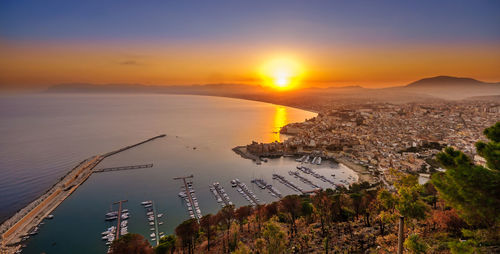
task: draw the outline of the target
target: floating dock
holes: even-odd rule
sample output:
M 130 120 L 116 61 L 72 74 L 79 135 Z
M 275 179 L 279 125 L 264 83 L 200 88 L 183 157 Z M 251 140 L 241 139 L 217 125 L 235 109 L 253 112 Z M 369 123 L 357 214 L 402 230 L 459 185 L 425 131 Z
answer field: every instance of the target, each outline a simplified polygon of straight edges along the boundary
M 251 204 L 249 205 L 255 206 L 261 203 L 260 202 L 260 201 L 254 193 L 247 187 L 245 183 L 242 182 L 238 179 L 234 179 L 230 182 L 233 184 L 233 187 L 236 187 L 238 192 Z
M 179 193 L 179 197 L 180 197 L 185 201 L 187 208 L 189 214 L 191 218 L 195 219 L 199 222 L 200 218 L 201 220 L 202 215 L 201 211 L 199 207 L 198 201 L 195 195 L 195 191 L 192 185 L 192 182 L 187 182 L 186 179 L 188 178 L 192 178 L 195 176 L 191 175 L 190 176 L 182 177 L 177 177 L 173 179 L 176 180 L 182 179 L 184 183 L 184 186 L 181 186 L 181 192 Z
M 221 207 L 227 206 L 229 205 L 233 205 L 224 189 L 219 183 L 220 182 L 214 182 L 213 184 L 209 186 L 211 191 L 214 195 L 217 201 Z
M 317 173 L 313 170 L 309 168 L 302 166 L 297 166 L 297 170 L 298 169 L 303 172 L 307 174 L 309 174 L 318 179 L 324 182 L 330 183 L 331 185 L 336 186 L 336 185 L 332 180 L 328 179 L 324 176 Z
M 292 182 L 289 181 L 284 178 L 286 177 L 277 174 L 273 174 L 273 179 L 274 179 L 278 181 L 284 185 L 297 192 L 304 194 L 304 192 L 302 188 L 296 185 Z
M 304 183 L 305 183 L 316 189 L 323 189 L 317 185 L 313 183 L 308 179 L 302 176 L 297 172 L 291 171 L 289 171 L 289 174 L 297 178 Z
M 277 198 L 282 198 L 282 194 L 275 188 L 270 184 L 266 184 L 268 183 L 264 181 L 266 180 L 260 179 L 253 179 L 251 182 L 255 184 L 262 189 L 267 189 L 270 193 L 273 196 Z

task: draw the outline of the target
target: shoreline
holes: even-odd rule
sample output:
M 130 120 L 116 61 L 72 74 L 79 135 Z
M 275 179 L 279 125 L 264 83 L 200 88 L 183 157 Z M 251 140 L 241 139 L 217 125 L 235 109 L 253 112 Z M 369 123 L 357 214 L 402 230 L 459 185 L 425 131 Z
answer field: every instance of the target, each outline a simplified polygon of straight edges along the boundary
M 132 145 L 100 155 L 93 156 L 81 162 L 62 177 L 44 193 L 39 196 L 39 197 L 22 208 L 0 225 L 1 240 L 0 249 L 1 253 L 14 253 L 20 249 L 24 238 L 32 233 L 36 232 L 37 226 L 54 210 L 95 172 L 92 170 L 103 160 L 107 157 L 116 154 L 159 138 L 167 136 L 162 134 Z

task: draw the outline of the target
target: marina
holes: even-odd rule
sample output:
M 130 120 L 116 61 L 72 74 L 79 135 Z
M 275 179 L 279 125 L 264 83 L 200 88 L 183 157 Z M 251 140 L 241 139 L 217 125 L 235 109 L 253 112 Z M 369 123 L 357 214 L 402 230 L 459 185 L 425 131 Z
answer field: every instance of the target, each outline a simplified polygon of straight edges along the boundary
M 276 198 L 282 198 L 282 196 L 281 192 L 280 192 L 270 184 L 266 184 L 268 183 L 264 181 L 266 180 L 260 179 L 253 179 L 251 182 L 255 184 L 260 188 L 263 189 L 267 189 L 272 196 Z
M 240 194 L 251 204 L 249 205 L 255 206 L 259 204 L 260 204 L 261 201 L 257 197 L 246 185 L 246 184 L 237 179 L 238 178 L 231 180 L 232 187 L 235 187 Z
M 285 179 L 285 177 L 278 174 L 273 174 L 273 179 L 278 181 L 284 185 L 297 192 L 299 192 L 302 194 L 304 194 L 305 193 L 302 188 L 298 186 L 292 182 L 289 181 Z
M 321 187 L 313 183 L 308 179 L 302 176 L 297 172 L 293 171 L 289 171 L 289 174 L 297 178 L 304 183 L 309 185 L 310 186 L 315 189 L 322 189 Z
M 217 201 L 221 207 L 227 206 L 229 205 L 233 205 L 224 189 L 219 183 L 220 182 L 215 182 L 208 187 L 210 187 L 210 191 L 213 193 Z

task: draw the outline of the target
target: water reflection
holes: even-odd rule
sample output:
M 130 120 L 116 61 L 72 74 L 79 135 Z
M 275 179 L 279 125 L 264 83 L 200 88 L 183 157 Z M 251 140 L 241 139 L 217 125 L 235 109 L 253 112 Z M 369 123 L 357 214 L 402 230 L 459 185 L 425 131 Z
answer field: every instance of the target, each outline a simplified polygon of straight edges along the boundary
M 280 134 L 279 132 L 282 126 L 283 127 L 287 122 L 287 110 L 285 107 L 276 105 L 275 108 L 274 122 L 273 131 L 273 139 L 276 141 L 280 142 Z

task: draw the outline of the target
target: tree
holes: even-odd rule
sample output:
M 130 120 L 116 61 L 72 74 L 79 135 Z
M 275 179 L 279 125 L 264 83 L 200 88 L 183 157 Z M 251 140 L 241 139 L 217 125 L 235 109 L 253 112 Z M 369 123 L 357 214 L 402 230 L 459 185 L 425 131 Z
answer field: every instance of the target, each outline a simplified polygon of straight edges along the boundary
M 199 227 L 198 222 L 194 219 L 190 219 L 185 221 L 176 227 L 175 232 L 176 236 L 181 239 L 183 250 L 186 246 L 188 249 L 188 253 L 194 253 L 194 239 L 199 231 Z
M 111 253 L 118 254 L 152 254 L 153 250 L 151 246 L 147 240 L 142 236 L 138 234 L 129 233 L 122 236 L 118 239 L 114 240 L 111 246 Z
M 410 219 L 424 219 L 429 208 L 426 203 L 421 200 L 420 192 L 422 188 L 418 183 L 413 186 L 401 186 L 398 190 L 398 201 L 396 205 L 396 208 L 403 217 Z
M 231 225 L 233 221 L 235 216 L 234 211 L 234 205 L 226 205 L 228 206 L 224 206 L 218 213 L 217 216 L 217 220 L 222 226 L 222 227 L 226 229 L 226 232 L 227 246 L 229 249 L 229 236 Z
M 209 252 L 210 250 L 210 240 L 213 234 L 212 228 L 215 223 L 215 217 L 211 214 L 207 214 L 200 219 L 200 226 L 202 230 L 205 234 L 207 238 L 207 248 Z
M 240 226 L 240 231 L 244 230 L 243 229 L 243 225 L 247 218 L 251 215 L 253 210 L 251 206 L 242 206 L 235 211 L 236 219 L 237 219 Z
M 438 191 L 441 198 L 445 200 L 447 204 L 456 209 L 460 217 L 464 219 L 469 225 L 473 226 L 486 228 L 496 225 L 500 222 L 500 187 L 500 166 L 499 162 L 500 154 L 500 121 L 493 126 L 487 129 L 483 132 L 491 141 L 487 143 L 481 142 L 476 143 L 478 153 L 486 159 L 489 168 L 474 164 L 472 160 L 462 152 L 449 147 L 437 155 L 437 159 L 447 171 L 434 174 L 432 177 L 432 182 Z
M 279 225 L 273 220 L 271 220 L 265 224 L 263 232 L 263 237 L 265 240 L 267 244 L 267 253 L 272 254 L 280 254 L 285 253 L 285 234 L 281 229 Z
M 175 235 L 166 235 L 159 240 L 159 244 L 155 247 L 155 253 L 158 254 L 169 254 L 167 253 L 173 254 L 175 250 L 175 247 L 176 239 Z
M 305 216 L 307 224 L 308 223 L 312 223 L 311 218 L 314 212 L 314 208 L 312 204 L 308 200 L 304 200 L 302 203 L 301 208 L 301 213 L 304 217 Z
M 329 220 L 331 217 L 330 213 L 331 211 L 330 209 L 332 205 L 332 201 L 324 191 L 320 190 L 313 196 L 312 200 L 316 211 L 316 215 L 319 217 L 321 226 L 322 234 L 322 236 L 325 236 L 329 224 Z
M 299 196 L 295 195 L 291 195 L 284 197 L 280 202 L 280 210 L 288 215 L 288 219 L 290 223 L 291 232 L 291 236 L 292 236 L 297 233 L 297 229 L 295 221 L 297 218 L 300 212 L 301 208 L 301 200 Z
M 405 240 L 404 244 L 405 248 L 409 250 L 410 252 L 415 254 L 426 253 L 428 246 L 426 243 L 422 242 L 421 238 L 416 234 L 412 234 Z

